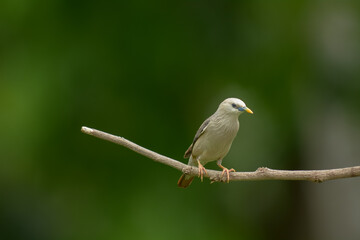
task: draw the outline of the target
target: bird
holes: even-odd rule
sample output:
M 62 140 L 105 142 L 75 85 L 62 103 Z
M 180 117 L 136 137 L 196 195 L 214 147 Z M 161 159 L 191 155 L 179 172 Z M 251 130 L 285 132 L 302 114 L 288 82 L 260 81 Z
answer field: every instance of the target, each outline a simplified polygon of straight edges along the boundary
M 207 174 L 206 170 L 203 166 L 209 162 L 217 161 L 217 165 L 222 169 L 222 175 L 226 174 L 228 184 L 229 182 L 229 172 L 235 172 L 234 168 L 229 169 L 223 166 L 222 165 L 223 158 L 226 156 L 230 149 L 233 141 L 239 129 L 239 123 L 238 119 L 239 115 L 245 112 L 253 114 L 253 110 L 249 109 L 243 101 L 237 98 L 228 98 L 221 102 L 215 113 L 205 120 L 197 131 L 192 143 L 184 154 L 184 158 L 189 158 L 188 163 L 189 166 L 194 166 L 198 167 L 198 174 L 202 182 L 204 174 Z M 183 173 L 178 181 L 178 187 L 185 188 L 189 186 L 195 177 Z

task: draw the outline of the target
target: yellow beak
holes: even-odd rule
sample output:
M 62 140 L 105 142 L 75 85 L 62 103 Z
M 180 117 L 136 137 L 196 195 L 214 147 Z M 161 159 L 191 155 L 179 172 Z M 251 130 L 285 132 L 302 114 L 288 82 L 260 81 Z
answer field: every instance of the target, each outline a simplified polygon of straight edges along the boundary
M 247 107 L 245 107 L 244 110 L 249 113 L 252 114 L 253 114 L 253 111 Z

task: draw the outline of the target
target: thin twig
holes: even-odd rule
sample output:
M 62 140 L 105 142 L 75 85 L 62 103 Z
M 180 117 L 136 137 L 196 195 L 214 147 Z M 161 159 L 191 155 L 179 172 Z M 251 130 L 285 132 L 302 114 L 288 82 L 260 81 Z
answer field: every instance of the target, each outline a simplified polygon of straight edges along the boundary
M 230 172 L 230 181 L 246 181 L 269 180 L 302 180 L 316 182 L 323 182 L 329 180 L 344 178 L 356 177 L 360 177 L 360 166 L 353 166 L 355 167 L 340 168 L 336 169 L 322 170 L 276 170 L 262 167 L 253 172 Z M 110 134 L 94 129 L 86 127 L 81 127 L 82 132 L 95 137 L 118 144 L 134 151 L 135 152 L 153 160 L 169 166 L 190 175 L 198 175 L 198 168 L 196 167 L 189 166 L 178 161 L 149 150 L 130 141 L 124 138 Z M 207 170 L 207 176 L 213 182 L 226 180 L 225 176 L 221 177 L 221 171 Z

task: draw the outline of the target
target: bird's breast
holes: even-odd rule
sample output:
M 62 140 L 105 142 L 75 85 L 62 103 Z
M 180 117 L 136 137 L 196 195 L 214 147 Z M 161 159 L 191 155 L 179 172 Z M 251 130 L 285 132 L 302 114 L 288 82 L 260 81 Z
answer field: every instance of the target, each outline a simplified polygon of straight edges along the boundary
M 236 121 L 230 122 L 223 121 L 213 122 L 209 123 L 208 127 L 204 133 L 198 140 L 195 144 L 193 151 L 193 156 L 200 156 L 200 161 L 204 164 L 208 162 L 213 161 L 224 158 L 228 152 L 235 137 L 238 131 L 239 124 L 236 118 Z

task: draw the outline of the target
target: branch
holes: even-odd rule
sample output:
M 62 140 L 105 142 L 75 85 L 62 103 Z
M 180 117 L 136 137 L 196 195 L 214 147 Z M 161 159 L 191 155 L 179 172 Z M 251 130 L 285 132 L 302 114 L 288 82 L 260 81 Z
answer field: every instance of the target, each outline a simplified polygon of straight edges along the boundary
M 246 181 L 269 180 L 302 180 L 316 182 L 323 182 L 329 180 L 344 178 L 356 177 L 360 177 L 360 166 L 353 166 L 355 167 L 340 168 L 336 169 L 322 170 L 276 170 L 263 167 L 258 168 L 255 172 L 230 172 L 230 181 Z M 82 132 L 95 137 L 118 144 L 155 161 L 169 166 L 190 175 L 198 175 L 198 168 L 196 167 L 189 166 L 185 164 L 147 149 L 132 142 L 122 137 L 120 137 L 87 127 L 81 127 Z M 207 176 L 213 182 L 226 180 L 225 176 L 221 177 L 222 171 L 207 170 Z

